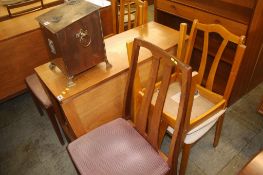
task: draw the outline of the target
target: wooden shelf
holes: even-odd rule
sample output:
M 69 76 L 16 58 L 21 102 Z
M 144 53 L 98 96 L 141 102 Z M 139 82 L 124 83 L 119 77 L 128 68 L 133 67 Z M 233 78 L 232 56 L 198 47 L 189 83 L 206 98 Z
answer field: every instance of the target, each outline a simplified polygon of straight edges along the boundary
M 204 0 L 171 0 L 169 1 L 175 2 L 194 8 L 219 16 L 241 23 L 248 25 L 250 20 L 250 18 L 253 12 L 253 9 L 250 7 L 246 7 L 227 2 L 228 1 L 216 0 L 208 0 L 210 1 Z

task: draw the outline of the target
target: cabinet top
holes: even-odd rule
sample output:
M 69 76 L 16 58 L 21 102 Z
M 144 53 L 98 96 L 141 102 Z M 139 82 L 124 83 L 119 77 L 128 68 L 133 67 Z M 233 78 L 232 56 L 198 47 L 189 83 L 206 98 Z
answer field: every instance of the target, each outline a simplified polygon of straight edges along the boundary
M 56 33 L 70 25 L 84 17 L 99 9 L 100 7 L 92 3 L 88 2 L 84 0 L 68 0 L 67 2 L 61 5 L 54 9 L 53 9 L 46 13 L 41 15 L 35 19 L 39 22 L 39 23 L 53 33 Z

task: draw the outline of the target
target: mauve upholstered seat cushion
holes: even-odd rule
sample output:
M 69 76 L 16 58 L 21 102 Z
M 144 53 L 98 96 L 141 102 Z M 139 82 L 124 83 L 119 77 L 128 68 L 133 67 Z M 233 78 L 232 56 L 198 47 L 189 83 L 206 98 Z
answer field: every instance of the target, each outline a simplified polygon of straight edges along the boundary
M 160 175 L 168 173 L 169 168 L 167 164 L 151 146 L 127 121 L 121 118 L 117 119 L 97 128 L 92 131 L 69 144 L 68 149 L 74 163 L 81 174 L 96 175 Z
M 39 79 L 36 74 L 33 74 L 31 75 L 27 77 L 26 76 L 25 82 L 26 80 L 27 85 L 31 90 L 34 95 L 45 107 L 46 108 L 48 108 L 53 105 L 52 104 L 42 85 Z

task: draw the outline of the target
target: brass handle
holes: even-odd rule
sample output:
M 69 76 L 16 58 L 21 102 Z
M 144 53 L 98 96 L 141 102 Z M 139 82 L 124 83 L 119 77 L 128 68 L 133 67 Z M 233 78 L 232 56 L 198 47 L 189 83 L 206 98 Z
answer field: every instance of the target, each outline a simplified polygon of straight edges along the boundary
M 88 30 L 79 29 L 81 30 L 76 34 L 76 38 L 79 39 L 80 44 L 85 47 L 88 47 L 91 43 L 91 38 L 89 34 Z

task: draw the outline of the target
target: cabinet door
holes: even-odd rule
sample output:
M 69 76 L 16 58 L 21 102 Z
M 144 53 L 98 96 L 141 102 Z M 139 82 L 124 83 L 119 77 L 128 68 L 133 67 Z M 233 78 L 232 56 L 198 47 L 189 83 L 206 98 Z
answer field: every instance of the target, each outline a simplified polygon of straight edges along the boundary
M 46 46 L 44 43 L 44 39 L 40 30 L 34 30 L 36 31 L 29 32 L 19 36 L 6 40 L 0 41 L 0 53 L 1 57 L 0 70 L 0 80 L 1 84 L 0 89 L 0 101 L 7 99 L 20 93 L 25 90 L 26 86 L 24 82 L 26 77 L 34 72 L 34 68 L 49 61 L 48 57 L 49 58 Z

